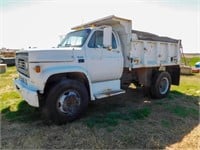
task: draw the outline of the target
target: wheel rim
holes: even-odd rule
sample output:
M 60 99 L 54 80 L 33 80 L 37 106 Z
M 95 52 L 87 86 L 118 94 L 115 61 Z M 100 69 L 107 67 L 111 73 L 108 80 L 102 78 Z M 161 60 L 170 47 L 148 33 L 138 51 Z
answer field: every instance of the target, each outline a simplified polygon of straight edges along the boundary
M 81 100 L 80 96 L 78 92 L 74 90 L 68 90 L 64 92 L 63 93 L 59 98 L 57 102 L 57 108 L 60 112 L 71 115 L 75 113 L 78 109 L 80 105 Z
M 160 82 L 159 90 L 161 94 L 166 94 L 168 90 L 169 86 L 169 81 L 167 77 L 163 77 Z

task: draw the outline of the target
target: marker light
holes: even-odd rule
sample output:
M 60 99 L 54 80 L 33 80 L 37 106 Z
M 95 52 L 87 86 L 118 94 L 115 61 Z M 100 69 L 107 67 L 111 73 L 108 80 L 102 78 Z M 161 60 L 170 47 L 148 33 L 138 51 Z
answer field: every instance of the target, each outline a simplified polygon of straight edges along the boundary
M 35 69 L 36 73 L 40 73 L 41 71 L 41 67 L 39 66 L 35 66 L 34 71 Z

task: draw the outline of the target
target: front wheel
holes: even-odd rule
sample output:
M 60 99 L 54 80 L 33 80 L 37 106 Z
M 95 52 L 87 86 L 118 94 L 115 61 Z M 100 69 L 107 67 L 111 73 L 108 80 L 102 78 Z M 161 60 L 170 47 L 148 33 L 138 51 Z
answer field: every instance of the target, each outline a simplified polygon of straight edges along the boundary
M 167 96 L 170 90 L 171 84 L 171 77 L 169 73 L 167 72 L 158 72 L 158 74 L 157 72 L 153 78 L 153 80 L 151 88 L 151 94 L 153 98 L 163 98 Z
M 63 80 L 61 81 L 52 88 L 49 92 L 46 98 L 46 106 L 45 106 L 48 113 L 48 118 L 50 119 L 57 124 L 62 124 L 67 122 L 72 121 L 78 118 L 83 114 L 86 109 L 88 105 L 89 98 L 87 89 L 86 88 L 83 83 L 80 82 L 75 80 L 67 79 L 68 80 Z

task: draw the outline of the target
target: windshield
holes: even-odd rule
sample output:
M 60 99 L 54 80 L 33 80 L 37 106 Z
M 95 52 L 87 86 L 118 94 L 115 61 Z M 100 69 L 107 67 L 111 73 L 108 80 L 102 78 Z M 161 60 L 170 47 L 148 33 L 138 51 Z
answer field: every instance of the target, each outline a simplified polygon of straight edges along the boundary
M 59 47 L 82 47 L 86 40 L 88 36 L 91 31 L 90 29 L 83 29 L 85 30 L 81 30 L 68 33 L 58 46 Z

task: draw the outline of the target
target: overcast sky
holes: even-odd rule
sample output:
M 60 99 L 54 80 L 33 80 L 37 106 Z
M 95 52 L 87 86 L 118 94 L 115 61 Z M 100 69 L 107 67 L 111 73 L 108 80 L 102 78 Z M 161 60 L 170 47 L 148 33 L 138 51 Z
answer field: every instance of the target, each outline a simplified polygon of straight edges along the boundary
M 132 20 L 133 25 L 133 29 L 151 32 L 159 35 L 168 36 L 173 38 L 182 39 L 182 43 L 184 48 L 184 52 L 200 52 L 200 0 L 97 0 L 99 1 L 91 0 L 19 0 L 0 0 L 0 47 L 13 48 L 26 48 L 30 46 L 35 47 L 52 47 L 57 45 L 59 41 L 59 35 L 62 35 L 70 31 L 71 27 L 96 19 L 111 15 L 127 18 Z

